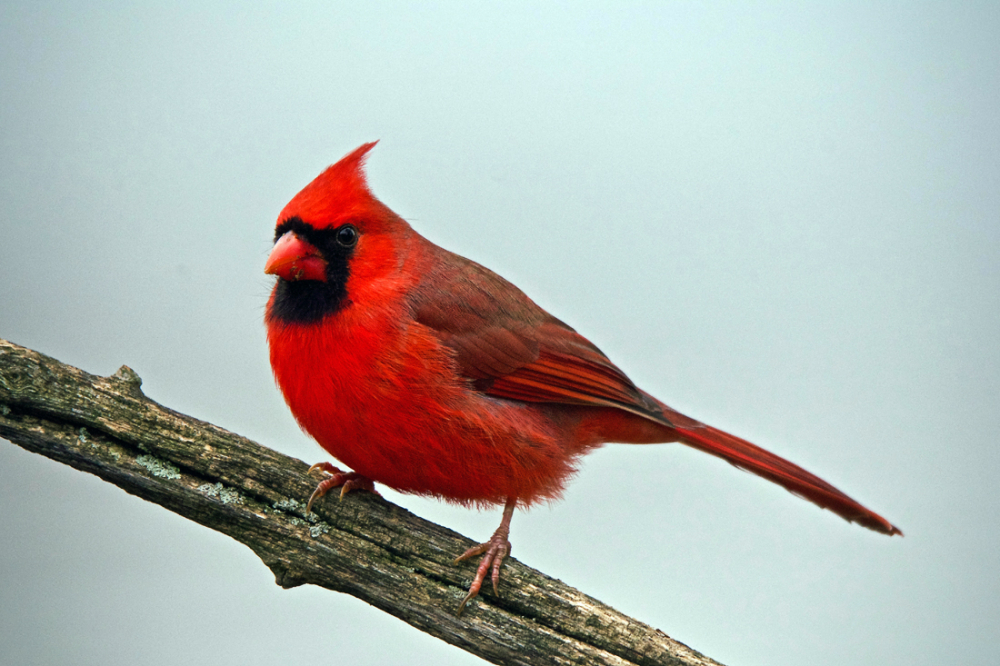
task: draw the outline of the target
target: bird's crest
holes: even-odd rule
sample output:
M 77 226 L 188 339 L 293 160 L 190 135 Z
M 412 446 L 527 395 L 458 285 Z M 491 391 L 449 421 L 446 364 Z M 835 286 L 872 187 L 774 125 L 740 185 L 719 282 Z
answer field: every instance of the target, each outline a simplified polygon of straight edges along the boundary
M 363 217 L 375 207 L 382 207 L 369 190 L 363 167 L 368 152 L 376 145 L 377 141 L 362 145 L 325 170 L 295 196 L 279 214 L 278 224 L 295 216 L 319 228 L 335 226 L 345 219 Z

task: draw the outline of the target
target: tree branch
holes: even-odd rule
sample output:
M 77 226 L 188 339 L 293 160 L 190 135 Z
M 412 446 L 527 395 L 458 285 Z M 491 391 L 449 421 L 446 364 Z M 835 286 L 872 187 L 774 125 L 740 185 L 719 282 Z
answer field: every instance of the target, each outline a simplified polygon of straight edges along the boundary
M 140 378 L 125 365 L 109 378 L 92 375 L 0 338 L 0 435 L 21 447 L 95 475 L 127 491 L 231 537 L 252 549 L 274 574 L 278 585 L 288 588 L 308 583 L 351 594 L 432 635 L 497 664 L 713 665 L 717 662 L 576 590 L 509 557 L 505 563 L 501 597 L 486 591 L 459 618 L 454 613 L 472 577 L 473 566 L 452 566 L 452 560 L 473 542 L 369 493 L 353 493 L 342 501 L 324 501 L 307 515 L 304 502 L 317 482 L 306 474 L 307 465 L 230 432 L 163 407 L 142 395 Z

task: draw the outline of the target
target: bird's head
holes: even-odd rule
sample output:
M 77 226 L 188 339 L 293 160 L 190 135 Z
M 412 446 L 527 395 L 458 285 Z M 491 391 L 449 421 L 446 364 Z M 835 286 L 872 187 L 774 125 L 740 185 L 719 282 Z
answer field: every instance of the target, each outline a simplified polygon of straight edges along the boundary
M 403 237 L 412 231 L 407 223 L 374 197 L 368 187 L 363 167 L 366 155 L 377 143 L 365 143 L 325 170 L 290 201 L 280 213 L 276 227 L 274 246 L 265 264 L 265 272 L 278 277 L 269 315 L 285 321 L 309 322 L 317 320 L 340 309 L 350 302 L 351 283 L 367 284 L 393 269 Z

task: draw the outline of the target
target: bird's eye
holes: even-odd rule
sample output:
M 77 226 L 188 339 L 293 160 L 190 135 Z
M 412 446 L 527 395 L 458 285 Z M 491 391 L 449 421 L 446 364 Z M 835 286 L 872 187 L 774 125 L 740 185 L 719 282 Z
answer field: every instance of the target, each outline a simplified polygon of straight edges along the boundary
M 351 224 L 345 224 L 336 231 L 336 242 L 343 247 L 348 248 L 353 247 L 357 242 L 359 233 L 356 227 Z

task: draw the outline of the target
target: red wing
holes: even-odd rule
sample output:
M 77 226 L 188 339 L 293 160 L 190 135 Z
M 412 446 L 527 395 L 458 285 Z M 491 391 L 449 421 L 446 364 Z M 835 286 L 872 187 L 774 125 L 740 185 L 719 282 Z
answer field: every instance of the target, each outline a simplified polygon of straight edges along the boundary
M 620 408 L 668 425 L 657 405 L 649 400 L 599 349 L 564 323 L 548 314 L 512 284 L 482 266 L 448 252 L 447 257 L 435 265 L 434 274 L 425 279 L 414 293 L 411 301 L 416 321 L 435 330 L 443 343 L 454 351 L 459 370 L 481 390 L 489 395 L 531 402 L 548 402 Z
M 619 408 L 668 425 L 659 407 L 635 386 L 628 377 L 588 341 L 571 330 L 544 326 L 538 329 L 540 350 L 537 358 L 512 372 L 495 378 L 485 389 L 486 393 L 500 397 L 536 402 L 553 402 Z
M 575 357 L 541 351 L 537 360 L 510 373 L 494 379 L 486 392 L 492 395 L 528 401 L 600 403 L 611 404 L 632 402 L 632 397 L 627 380 L 607 366 L 592 364 Z

